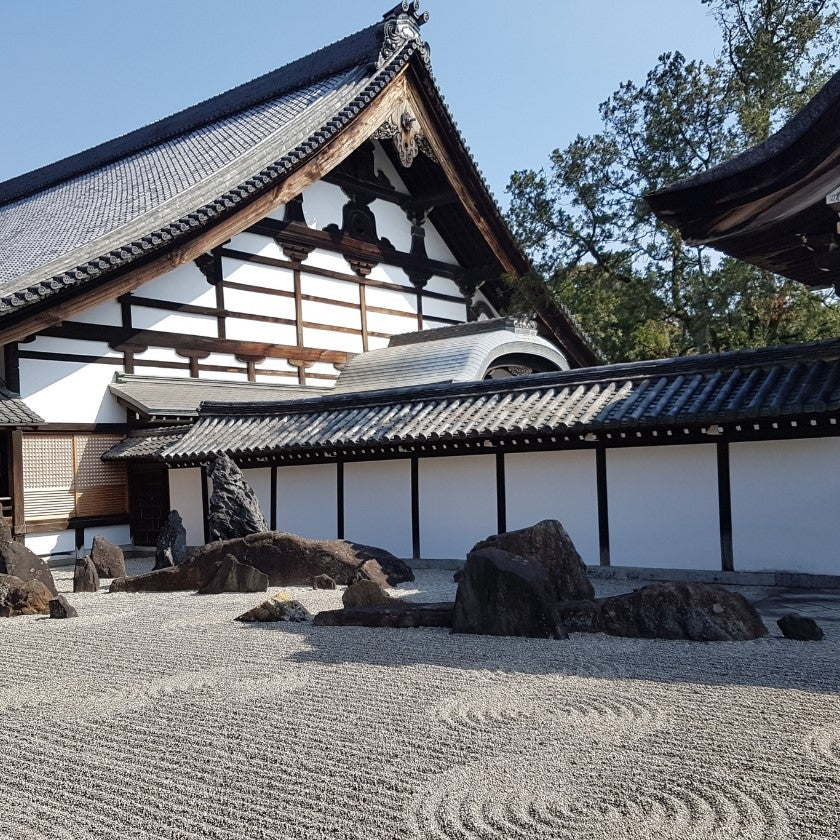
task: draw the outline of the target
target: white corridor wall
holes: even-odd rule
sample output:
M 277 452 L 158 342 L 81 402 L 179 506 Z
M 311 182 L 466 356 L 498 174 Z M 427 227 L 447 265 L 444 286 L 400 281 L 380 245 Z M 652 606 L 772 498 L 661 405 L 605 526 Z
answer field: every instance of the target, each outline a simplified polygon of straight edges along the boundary
M 277 468 L 277 529 L 313 539 L 334 539 L 337 535 L 337 469 L 335 464 L 317 464 Z

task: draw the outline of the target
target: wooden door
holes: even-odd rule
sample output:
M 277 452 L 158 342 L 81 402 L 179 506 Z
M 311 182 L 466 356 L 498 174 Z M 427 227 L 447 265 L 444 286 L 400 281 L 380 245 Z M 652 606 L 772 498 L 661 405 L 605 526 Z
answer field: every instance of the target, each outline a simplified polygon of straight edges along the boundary
M 170 510 L 169 505 L 168 474 L 166 469 L 158 466 L 132 465 L 129 469 L 128 477 L 129 497 L 129 509 L 132 539 L 135 546 L 155 546 L 160 532 L 167 519 Z

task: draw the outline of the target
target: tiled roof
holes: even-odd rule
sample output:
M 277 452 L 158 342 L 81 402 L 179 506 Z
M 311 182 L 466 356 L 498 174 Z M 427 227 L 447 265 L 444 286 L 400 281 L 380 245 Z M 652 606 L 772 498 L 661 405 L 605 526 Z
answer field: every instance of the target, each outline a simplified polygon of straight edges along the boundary
M 44 422 L 42 418 L 28 407 L 18 394 L 12 392 L 0 384 L 0 426 L 7 427 L 16 427 L 38 425 Z
M 171 445 L 175 443 L 187 430 L 188 426 L 172 426 L 159 428 L 132 430 L 127 437 L 103 454 L 103 460 L 158 460 L 160 455 Z
M 275 401 L 318 396 L 330 390 L 306 386 L 206 380 L 189 378 L 172 378 L 143 376 L 117 373 L 109 387 L 110 392 L 123 404 L 147 418 L 191 418 L 197 416 L 200 404 L 204 401 L 215 401 L 233 403 L 245 403 L 259 401 Z
M 684 428 L 698 430 L 712 424 L 729 424 L 786 417 L 814 416 L 840 411 L 840 339 L 819 343 L 539 374 L 513 379 L 439 385 L 354 394 L 332 395 L 300 402 L 239 405 L 205 403 L 194 426 L 157 456 L 172 463 L 202 461 L 223 450 L 240 459 L 351 451 L 442 442 L 482 442 L 525 436 Z

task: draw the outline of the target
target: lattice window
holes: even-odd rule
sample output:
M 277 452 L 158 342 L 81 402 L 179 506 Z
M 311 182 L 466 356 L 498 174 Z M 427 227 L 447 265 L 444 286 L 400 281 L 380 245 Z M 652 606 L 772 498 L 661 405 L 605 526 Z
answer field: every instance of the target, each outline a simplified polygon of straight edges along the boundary
M 38 520 L 79 516 L 93 516 L 125 513 L 127 509 L 126 480 L 124 464 L 102 462 L 100 456 L 121 439 L 119 435 L 67 435 L 25 434 L 22 439 L 23 450 L 24 506 L 26 520 Z

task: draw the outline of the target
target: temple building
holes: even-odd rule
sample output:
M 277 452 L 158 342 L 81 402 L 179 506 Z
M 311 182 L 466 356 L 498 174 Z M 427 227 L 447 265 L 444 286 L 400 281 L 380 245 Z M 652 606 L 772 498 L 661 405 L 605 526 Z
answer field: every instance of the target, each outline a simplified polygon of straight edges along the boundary
M 563 521 L 588 564 L 688 569 L 840 573 L 830 531 L 840 489 L 837 474 L 840 342 L 607 366 L 573 316 L 550 303 L 525 320 L 507 315 L 512 283 L 530 269 L 459 134 L 431 72 L 418 3 L 403 2 L 366 29 L 251 82 L 116 140 L 0 184 L 0 339 L 4 377 L 0 398 L 3 511 L 18 538 L 40 554 L 71 557 L 100 533 L 120 544 L 151 545 L 171 507 L 182 513 L 191 545 L 204 542 L 210 485 L 203 468 L 224 450 L 242 467 L 272 527 L 315 537 L 341 537 L 378 545 L 410 559 L 458 560 L 479 537 L 549 517 Z M 705 194 L 670 210 L 666 193 L 650 199 L 657 213 L 680 225 L 683 205 L 702 218 Z

